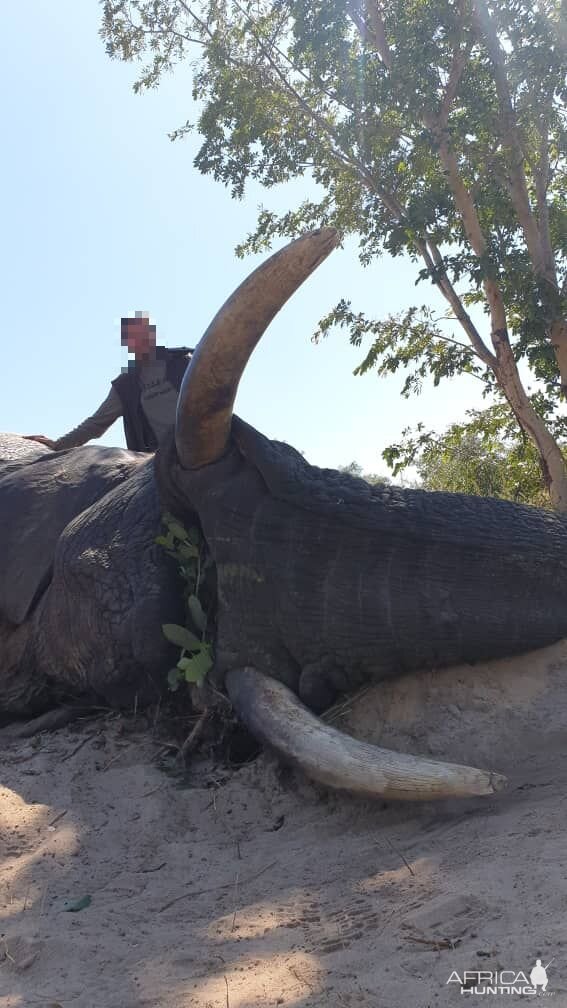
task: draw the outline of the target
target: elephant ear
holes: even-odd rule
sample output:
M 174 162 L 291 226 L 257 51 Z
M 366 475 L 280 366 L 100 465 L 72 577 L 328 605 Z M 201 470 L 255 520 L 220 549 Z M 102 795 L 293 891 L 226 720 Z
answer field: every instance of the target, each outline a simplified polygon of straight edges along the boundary
M 0 495 L 2 502 L 2 519 L 0 523 L 0 617 L 17 626 L 25 620 L 50 581 L 57 543 L 66 526 L 76 517 L 124 480 L 149 457 L 123 450 L 90 446 L 59 452 L 34 453 L 34 458 L 17 465 L 0 463 Z

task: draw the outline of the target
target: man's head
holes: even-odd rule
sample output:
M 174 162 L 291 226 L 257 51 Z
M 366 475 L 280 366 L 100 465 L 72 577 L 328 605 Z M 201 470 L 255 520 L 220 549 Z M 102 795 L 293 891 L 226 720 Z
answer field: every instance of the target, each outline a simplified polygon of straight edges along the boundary
M 129 352 L 134 354 L 136 360 L 142 360 L 153 356 L 156 344 L 156 326 L 150 324 L 148 312 L 136 312 L 134 318 L 121 318 L 121 344 L 127 347 Z

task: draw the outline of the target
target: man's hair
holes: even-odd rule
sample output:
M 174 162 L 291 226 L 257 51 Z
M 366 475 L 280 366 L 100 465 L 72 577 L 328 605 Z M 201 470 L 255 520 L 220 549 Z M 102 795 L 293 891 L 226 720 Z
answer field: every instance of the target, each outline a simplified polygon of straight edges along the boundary
M 141 320 L 146 320 L 149 324 L 149 313 L 145 312 L 136 312 L 134 317 L 121 317 L 121 328 L 127 328 L 129 325 L 137 323 Z M 150 325 L 150 328 L 156 328 L 155 325 Z

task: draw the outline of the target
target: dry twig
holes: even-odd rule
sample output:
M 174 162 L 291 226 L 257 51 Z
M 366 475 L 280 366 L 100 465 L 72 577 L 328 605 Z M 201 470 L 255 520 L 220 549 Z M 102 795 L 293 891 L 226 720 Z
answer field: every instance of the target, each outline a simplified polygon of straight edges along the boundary
M 386 836 L 386 841 L 390 847 L 403 861 L 409 872 L 414 878 L 416 874 L 406 859 L 402 852 L 397 850 L 393 845 L 390 840 Z
M 158 913 L 163 912 L 178 902 L 185 898 L 194 897 L 225 889 L 230 889 L 234 884 L 230 882 L 207 888 L 195 891 L 188 892 L 174 898 L 159 908 Z M 243 880 L 242 884 L 248 884 L 254 881 L 277 864 L 277 861 L 273 861 L 256 873 Z
M 210 712 L 207 707 L 201 714 L 198 720 L 189 733 L 178 753 L 177 760 L 180 762 L 185 762 L 187 756 L 196 749 L 204 730 L 205 725 L 210 716 Z

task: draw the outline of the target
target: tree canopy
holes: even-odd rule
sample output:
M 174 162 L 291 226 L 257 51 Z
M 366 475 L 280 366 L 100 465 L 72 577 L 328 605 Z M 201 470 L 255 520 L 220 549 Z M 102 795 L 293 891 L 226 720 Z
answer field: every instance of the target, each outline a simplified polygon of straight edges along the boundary
M 549 508 L 549 498 L 542 483 L 537 451 L 532 441 L 526 437 L 505 405 L 496 405 L 483 410 L 470 410 L 462 423 L 453 423 L 442 433 L 428 430 L 421 423 L 415 429 L 407 428 L 402 432 L 402 441 L 390 447 L 383 453 L 395 476 L 414 466 L 417 472 L 418 485 L 429 490 L 455 492 L 496 497 Z M 563 451 L 567 455 L 567 423 L 559 421 L 554 424 L 554 432 Z
M 102 34 L 111 57 L 142 62 L 136 90 L 154 87 L 179 61 L 193 61 L 193 96 L 198 103 L 197 121 L 181 124 L 171 135 L 176 139 L 196 128 L 203 139 L 194 164 L 242 197 L 249 179 L 270 188 L 308 173 L 320 187 L 321 198 L 306 201 L 280 216 L 262 207 L 255 230 L 239 245 L 239 254 L 265 249 L 279 236 L 293 237 L 309 228 L 333 224 L 346 235 L 358 235 L 361 263 L 371 266 L 381 255 L 408 255 L 416 265 L 416 281 L 435 286 L 446 302 L 446 314 L 438 319 L 425 301 L 399 316 L 373 321 L 342 299 L 320 324 L 316 339 L 338 323 L 366 353 L 358 372 L 377 367 L 382 373 L 406 367 L 405 392 L 418 391 L 423 377 L 432 373 L 435 383 L 462 371 L 475 375 L 531 441 L 554 506 L 567 510 L 567 469 L 552 424 L 567 388 L 567 125 L 566 106 L 567 33 L 564 0 L 510 0 L 506 4 L 482 0 L 198 0 L 103 0 Z M 525 390 L 518 364 L 530 369 L 536 391 Z

